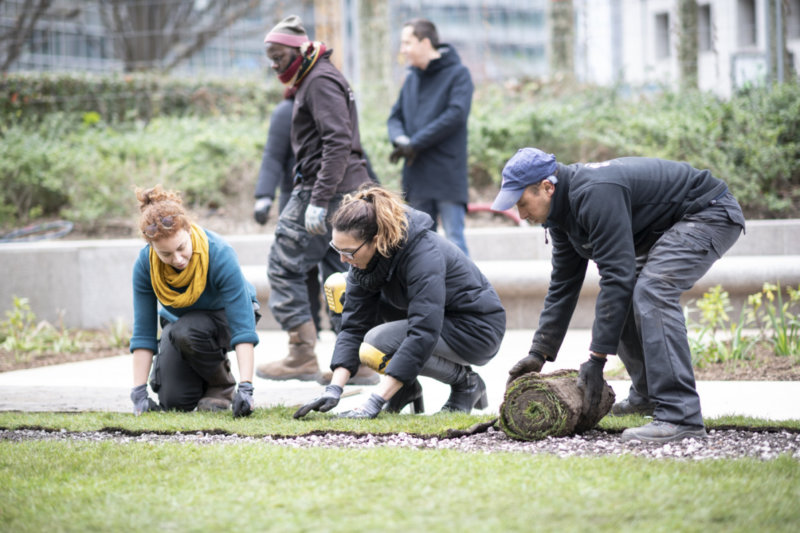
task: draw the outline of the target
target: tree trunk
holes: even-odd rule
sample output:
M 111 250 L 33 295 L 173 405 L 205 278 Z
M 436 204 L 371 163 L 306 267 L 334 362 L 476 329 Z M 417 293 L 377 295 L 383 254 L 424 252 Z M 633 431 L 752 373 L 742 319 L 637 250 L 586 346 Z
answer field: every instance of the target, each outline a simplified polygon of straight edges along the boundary
M 678 53 L 681 87 L 685 89 L 696 89 L 698 85 L 698 54 L 699 46 L 698 23 L 698 7 L 697 0 L 679 0 L 678 7 Z
M 569 78 L 574 75 L 574 9 L 572 0 L 551 0 L 550 9 L 551 31 L 551 75 L 561 75 Z

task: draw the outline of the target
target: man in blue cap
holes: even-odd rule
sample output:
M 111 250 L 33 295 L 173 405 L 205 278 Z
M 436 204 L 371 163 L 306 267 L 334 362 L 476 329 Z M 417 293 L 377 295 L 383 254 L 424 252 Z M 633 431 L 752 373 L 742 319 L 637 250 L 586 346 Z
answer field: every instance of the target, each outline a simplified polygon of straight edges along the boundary
M 491 208 L 503 212 L 516 204 L 520 217 L 543 225 L 553 244 L 551 281 L 529 353 L 510 369 L 511 380 L 527 372 L 539 372 L 546 360 L 554 362 L 579 297 L 589 259 L 596 262 L 601 277 L 588 360 L 580 366 L 579 385 L 584 391 L 584 410 L 599 402 L 607 354 L 618 354 L 633 381 L 627 399 L 613 406 L 612 415 L 635 414 L 653 415 L 653 423 L 623 431 L 622 440 L 661 442 L 706 436 L 692 368 L 684 316 L 678 299 L 734 244 L 746 224 L 740 207 L 724 182 L 686 163 L 650 158 L 628 157 L 597 163 L 563 165 L 553 155 L 534 148 L 522 148 L 508 162 L 503 170 L 502 188 Z

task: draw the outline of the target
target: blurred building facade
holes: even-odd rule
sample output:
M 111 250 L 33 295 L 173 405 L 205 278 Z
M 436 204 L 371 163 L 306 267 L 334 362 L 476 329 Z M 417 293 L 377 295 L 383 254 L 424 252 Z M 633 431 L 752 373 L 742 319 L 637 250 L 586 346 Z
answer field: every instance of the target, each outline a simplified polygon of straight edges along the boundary
M 301 15 L 311 37 L 324 40 L 334 48 L 334 60 L 356 87 L 367 83 L 397 88 L 405 72 L 398 54 L 401 22 L 423 15 L 437 24 L 441 40 L 455 46 L 477 83 L 513 79 L 546 78 L 561 70 L 554 48 L 568 43 L 566 68 L 581 83 L 625 86 L 678 85 L 686 75 L 685 56 L 678 53 L 681 41 L 680 10 L 687 0 L 298 0 L 293 1 L 261 0 L 250 13 L 219 34 L 199 51 L 170 71 L 181 75 L 264 76 L 267 66 L 261 37 L 283 16 L 293 13 Z M 697 87 L 725 96 L 748 83 L 762 83 L 768 78 L 796 76 L 800 59 L 800 0 L 697 0 L 695 18 Z M 38 21 L 11 71 L 71 71 L 104 73 L 123 72 L 124 66 L 115 49 L 115 36 L 105 28 L 97 2 L 80 0 L 54 0 L 52 7 Z M 0 1 L 0 32 L 7 28 L 26 5 L 26 0 Z M 554 28 L 554 10 L 568 6 L 569 32 Z M 778 29 L 786 45 L 787 65 L 775 63 Z M 146 0 L 153 5 L 176 0 Z M 782 25 L 776 26 L 776 15 L 782 17 Z M 196 0 L 200 5 L 215 0 Z
M 679 86 L 685 76 L 679 49 L 682 37 L 680 2 L 676 0 L 574 0 L 576 16 L 576 75 L 579 80 L 598 85 L 627 85 L 637 87 L 651 85 Z M 694 27 L 687 30 L 696 32 L 696 59 L 697 87 L 727 97 L 735 90 L 750 84 L 762 84 L 768 79 L 777 80 L 781 65 L 776 64 L 779 47 L 778 40 L 785 40 L 785 65 L 782 73 L 784 81 L 796 76 L 800 66 L 800 0 L 698 0 Z

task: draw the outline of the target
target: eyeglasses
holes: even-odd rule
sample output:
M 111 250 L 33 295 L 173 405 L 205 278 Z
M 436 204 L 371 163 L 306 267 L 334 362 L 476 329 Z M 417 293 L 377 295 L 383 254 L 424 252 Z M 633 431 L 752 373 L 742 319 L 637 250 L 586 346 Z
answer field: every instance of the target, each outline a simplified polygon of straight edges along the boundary
M 354 260 L 354 256 L 370 239 L 366 240 L 354 250 L 351 252 L 341 250 L 334 245 L 333 241 L 329 242 L 329 246 L 336 252 L 347 259 Z
M 171 215 L 168 216 L 160 217 L 159 216 L 155 222 L 144 227 L 144 232 L 146 236 L 152 238 L 157 234 L 159 225 L 164 229 L 170 230 L 174 226 L 175 222 L 175 217 Z

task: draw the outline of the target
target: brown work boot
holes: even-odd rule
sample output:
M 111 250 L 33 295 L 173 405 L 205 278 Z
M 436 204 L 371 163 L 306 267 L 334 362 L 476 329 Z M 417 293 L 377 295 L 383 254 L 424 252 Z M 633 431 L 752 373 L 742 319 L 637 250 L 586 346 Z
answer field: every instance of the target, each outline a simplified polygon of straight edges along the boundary
M 208 383 L 208 387 L 204 395 L 198 402 L 197 407 L 198 411 L 221 411 L 230 410 L 231 408 L 236 382 L 230 370 L 230 360 L 228 358 L 220 364 L 216 372 L 207 379 Z
M 351 376 L 347 383 L 349 385 L 377 385 L 380 379 L 378 373 L 365 365 L 361 364 L 356 374 Z M 326 370 L 320 374 L 320 376 L 317 380 L 317 382 L 323 385 L 328 385 L 331 381 L 333 372 L 330 370 Z
M 313 322 L 309 321 L 289 330 L 289 355 L 283 359 L 263 364 L 257 367 L 256 372 L 257 376 L 264 379 L 283 380 L 296 379 L 306 381 L 312 381 L 318 379 L 320 373 L 314 349 L 317 337 L 317 333 Z

